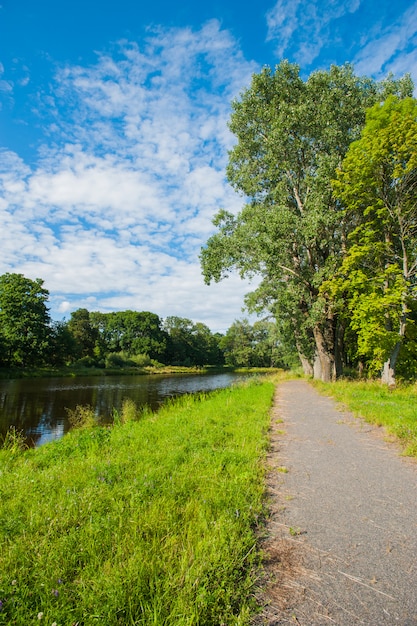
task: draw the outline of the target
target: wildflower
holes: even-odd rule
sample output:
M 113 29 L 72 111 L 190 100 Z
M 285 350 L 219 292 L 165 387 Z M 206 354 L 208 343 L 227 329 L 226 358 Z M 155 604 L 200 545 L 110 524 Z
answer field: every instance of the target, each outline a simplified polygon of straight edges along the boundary
M 51 626 L 57 626 L 57 622 L 53 622 Z
M 52 594 L 56 597 L 60 596 L 59 595 L 59 591 L 57 589 L 53 589 L 52 592 Z
M 17 580 L 12 580 L 11 584 L 14 586 L 17 584 Z
M 3 607 L 3 603 L 0 599 L 0 613 L 2 611 Z
M 37 616 L 38 620 L 41 620 L 42 619 L 44 614 L 42 613 L 44 612 L 39 612 Z

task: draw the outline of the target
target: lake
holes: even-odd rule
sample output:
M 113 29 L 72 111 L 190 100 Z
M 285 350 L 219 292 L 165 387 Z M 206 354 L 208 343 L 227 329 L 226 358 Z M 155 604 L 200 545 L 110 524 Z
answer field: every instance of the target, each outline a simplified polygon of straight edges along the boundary
M 227 387 L 246 376 L 229 373 L 220 374 L 188 375 L 166 375 L 114 376 L 67 378 L 45 378 L 0 380 L 0 434 L 4 435 L 11 426 L 24 433 L 29 445 L 39 446 L 49 441 L 62 437 L 70 428 L 68 417 L 68 409 L 73 409 L 78 405 L 90 405 L 98 416 L 110 422 L 113 408 L 120 409 L 125 399 L 132 399 L 138 407 L 148 406 L 155 411 L 166 400 L 183 394 L 214 390 Z

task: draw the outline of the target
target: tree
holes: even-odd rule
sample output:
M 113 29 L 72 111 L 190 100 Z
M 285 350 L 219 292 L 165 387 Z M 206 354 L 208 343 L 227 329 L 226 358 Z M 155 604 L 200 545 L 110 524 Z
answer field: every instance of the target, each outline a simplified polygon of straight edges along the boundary
M 0 342 L 3 352 L 3 363 L 8 366 L 33 366 L 43 363 L 47 352 L 50 333 L 50 317 L 46 304 L 50 294 L 43 286 L 43 279 L 32 280 L 21 274 L 7 273 L 0 277 Z
M 165 355 L 167 339 L 167 335 L 161 328 L 162 322 L 158 315 L 147 311 L 141 312 L 128 310 L 118 312 L 106 313 L 92 312 L 90 316 L 91 324 L 99 332 L 101 350 L 103 353 L 110 352 L 124 352 L 128 357 L 140 354 L 147 355 L 152 359 L 159 359 Z
M 358 354 L 369 359 L 371 372 L 382 372 L 382 381 L 394 385 L 396 365 L 410 319 L 411 300 L 415 299 L 417 274 L 417 101 L 411 97 L 402 100 L 390 95 L 385 102 L 376 104 L 367 112 L 366 123 L 359 140 L 351 144 L 334 183 L 335 194 L 345 207 L 345 214 L 353 229 L 348 242 L 348 250 L 340 271 L 325 287 L 337 295 L 342 294 L 352 329 L 358 334 Z
M 237 143 L 230 153 L 227 175 L 232 186 L 250 200 L 236 217 L 223 209 L 215 216 L 214 223 L 218 230 L 208 241 L 201 253 L 201 263 L 206 282 L 222 280 L 232 268 L 238 270 L 242 277 L 257 274 L 262 277 L 261 285 L 251 298 L 252 308 L 267 306 L 273 314 L 287 320 L 294 335 L 300 358 L 306 370 L 312 371 L 315 357 L 315 375 L 327 381 L 342 369 L 338 349 L 343 328 L 331 304 L 320 293 L 320 285 L 333 274 L 338 266 L 347 231 L 340 205 L 333 195 L 331 182 L 346 153 L 351 141 L 358 138 L 365 120 L 365 110 L 384 92 L 391 91 L 406 95 L 412 88 L 408 78 L 398 82 L 390 80 L 379 86 L 369 79 L 355 76 L 350 66 L 332 66 L 328 72 L 315 72 L 304 82 L 300 76 L 299 67 L 284 61 L 277 66 L 274 73 L 268 68 L 253 77 L 251 86 L 234 102 L 230 128 L 237 138 Z
M 163 326 L 168 335 L 167 354 L 168 362 L 172 364 L 176 364 L 188 366 L 193 365 L 211 365 L 222 364 L 224 360 L 223 354 L 219 347 L 219 335 L 213 335 L 209 328 L 205 324 L 199 323 L 195 323 L 188 319 L 175 316 L 168 316 L 165 320 Z
M 99 337 L 97 329 L 92 325 L 89 311 L 83 307 L 71 313 L 70 319 L 67 326 L 76 343 L 76 356 L 79 358 L 89 357 L 94 359 L 96 344 Z
M 54 321 L 51 325 L 51 329 L 48 348 L 48 363 L 52 365 L 62 365 L 77 358 L 78 348 L 76 341 L 74 337 L 69 330 L 68 325 L 65 321 Z
M 286 360 L 286 351 L 283 347 L 280 341 L 277 325 L 273 322 L 265 320 L 256 321 L 252 326 L 246 318 L 242 320 L 236 320 L 230 327 L 220 341 L 220 346 L 224 352 L 226 364 L 236 367 L 284 367 L 287 365 Z
M 230 327 L 220 342 L 220 346 L 224 352 L 226 364 L 235 367 L 247 367 L 252 365 L 253 347 L 253 330 L 247 319 L 236 320 Z

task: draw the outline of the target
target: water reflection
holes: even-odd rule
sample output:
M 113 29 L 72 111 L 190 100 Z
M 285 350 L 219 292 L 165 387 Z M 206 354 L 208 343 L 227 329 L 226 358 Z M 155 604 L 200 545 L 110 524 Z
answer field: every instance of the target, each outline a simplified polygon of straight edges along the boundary
M 132 399 L 138 407 L 149 406 L 155 410 L 168 398 L 187 393 L 194 393 L 227 387 L 243 376 L 228 373 L 224 374 L 152 376 L 123 376 L 37 379 L 21 379 L 0 381 L 0 432 L 3 436 L 11 426 L 24 432 L 29 444 L 38 446 L 51 440 L 60 438 L 69 430 L 68 409 L 74 409 L 78 405 L 91 405 L 97 415 L 107 420 L 111 419 L 113 408 L 120 409 L 125 399 Z

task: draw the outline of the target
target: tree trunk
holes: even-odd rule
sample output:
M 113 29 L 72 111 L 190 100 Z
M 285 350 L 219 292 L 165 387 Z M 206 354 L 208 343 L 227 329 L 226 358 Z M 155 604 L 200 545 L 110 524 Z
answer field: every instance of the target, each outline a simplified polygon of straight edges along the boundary
M 393 387 L 396 385 L 395 374 L 396 365 L 405 334 L 408 314 L 405 302 L 402 303 L 402 314 L 400 320 L 400 324 L 398 336 L 399 337 L 397 342 L 393 348 L 386 362 L 384 363 L 381 375 L 381 382 Z
M 311 377 L 313 376 L 313 367 L 311 363 L 307 357 L 298 351 L 298 355 L 301 363 L 304 375 Z
M 335 340 L 335 377 L 337 378 L 343 374 L 343 370 L 346 363 L 346 358 L 344 340 L 346 325 L 338 318 L 336 323 Z
M 324 327 L 316 326 L 314 329 L 314 337 L 316 345 L 316 353 L 318 361 L 315 368 L 315 378 L 319 378 L 324 382 L 329 382 L 335 379 L 336 375 L 334 348 L 334 336 L 333 321 L 331 318 Z
M 399 340 L 391 352 L 390 356 L 384 364 L 381 375 L 381 382 L 389 386 L 393 387 L 396 385 L 395 374 L 395 370 L 398 357 L 400 349 L 402 344 L 402 340 Z
M 393 361 L 392 356 L 394 355 L 390 355 L 390 357 L 384 364 L 381 375 L 381 382 L 391 387 L 395 387 L 396 383 L 395 378 L 395 368 L 396 356 Z

